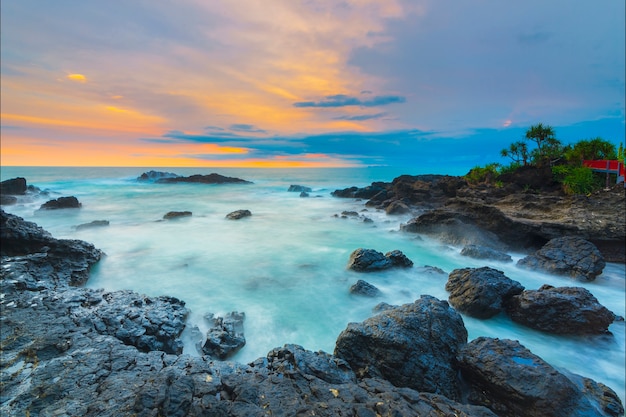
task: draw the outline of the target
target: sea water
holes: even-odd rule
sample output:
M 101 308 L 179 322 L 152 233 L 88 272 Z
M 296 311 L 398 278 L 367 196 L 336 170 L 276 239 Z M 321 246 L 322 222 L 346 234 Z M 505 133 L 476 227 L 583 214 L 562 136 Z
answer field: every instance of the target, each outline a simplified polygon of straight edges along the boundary
M 491 266 L 530 289 L 537 289 L 542 285 L 586 287 L 602 304 L 618 315 L 625 316 L 625 265 L 609 263 L 595 282 L 583 283 L 562 277 L 519 269 L 514 264 L 471 259 L 460 255 L 461 248 L 443 244 L 419 235 L 399 232 L 400 225 L 410 219 L 412 215 L 392 216 L 365 206 L 365 201 L 332 197 L 330 193 L 336 189 L 368 185 L 373 181 L 391 181 L 396 175 L 426 173 L 386 168 L 352 169 L 158 169 L 183 175 L 217 173 L 249 180 L 253 184 L 160 184 L 136 181 L 145 168 L 50 168 L 2 167 L 1 180 L 22 176 L 48 194 L 2 208 L 42 226 L 56 237 L 87 240 L 107 254 L 93 270 L 87 287 L 114 290 L 128 289 L 151 296 L 168 295 L 184 300 L 191 311 L 184 337 L 186 354 L 197 355 L 198 333 L 189 330 L 197 327 L 203 335 L 208 328 L 205 314 L 223 315 L 232 311 L 244 312 L 245 347 L 232 358 L 245 363 L 267 354 L 270 349 L 294 342 L 310 350 L 332 352 L 337 337 L 349 322 L 359 322 L 373 315 L 372 308 L 380 302 L 396 305 L 412 302 L 425 293 L 445 300 L 447 274 L 434 274 L 425 265 L 437 267 L 448 273 L 457 268 Z M 610 325 L 613 336 L 572 337 L 550 335 L 515 324 L 503 314 L 485 321 L 463 316 L 470 340 L 480 336 L 515 339 L 554 366 L 607 384 L 625 401 L 625 328 L 623 320 Z M 371 248 L 384 253 L 398 248 L 414 262 L 414 268 L 362 274 L 345 269 L 351 252 L 358 248 Z M 37 211 L 40 205 L 49 199 L 75 195 L 83 205 L 81 209 Z M 373 299 L 349 294 L 349 287 L 361 278 L 381 289 L 383 295 Z M 163 217 L 168 211 L 192 211 L 192 216 L 164 222 Z M 226 220 L 226 214 L 241 209 L 251 210 L 252 216 L 238 220 Z M 97 220 L 109 220 L 110 226 L 77 230 L 75 226 Z M 297 192 L 287 192 L 290 184 L 313 188 L 306 199 Z M 360 217 L 342 217 L 343 211 L 356 211 Z M 526 254 L 511 253 L 515 262 Z

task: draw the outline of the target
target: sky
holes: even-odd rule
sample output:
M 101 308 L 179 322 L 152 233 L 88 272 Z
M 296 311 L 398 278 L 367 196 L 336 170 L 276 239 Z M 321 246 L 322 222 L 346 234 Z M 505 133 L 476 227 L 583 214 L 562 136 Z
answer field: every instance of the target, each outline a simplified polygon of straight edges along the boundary
M 527 0 L 519 3 L 496 0 L 93 0 L 3 0 L 0 7 L 1 165 L 14 166 L 262 167 L 346 167 L 381 166 L 470 167 L 500 160 L 500 150 L 523 138 L 526 129 L 539 122 L 553 127 L 563 144 L 599 136 L 616 144 L 625 141 L 625 0 Z

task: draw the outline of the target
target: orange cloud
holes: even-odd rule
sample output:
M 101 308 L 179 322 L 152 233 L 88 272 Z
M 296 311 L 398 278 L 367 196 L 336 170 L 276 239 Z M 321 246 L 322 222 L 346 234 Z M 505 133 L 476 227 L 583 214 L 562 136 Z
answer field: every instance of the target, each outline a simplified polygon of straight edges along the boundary
M 77 73 L 71 73 L 73 74 L 68 74 L 66 78 L 73 81 L 81 83 L 85 83 L 87 81 L 87 77 L 86 79 L 85 75 Z

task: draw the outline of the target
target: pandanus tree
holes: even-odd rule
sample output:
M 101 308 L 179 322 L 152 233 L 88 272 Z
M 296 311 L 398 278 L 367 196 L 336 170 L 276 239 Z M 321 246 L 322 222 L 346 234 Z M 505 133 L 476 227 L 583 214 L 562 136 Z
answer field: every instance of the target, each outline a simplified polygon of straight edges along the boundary
M 550 126 L 539 124 L 531 126 L 526 132 L 525 139 L 533 142 L 537 144 L 537 148 L 533 150 L 531 154 L 533 161 L 536 165 L 552 164 L 562 156 L 563 151 L 563 147 L 560 141 L 555 136 L 554 129 Z

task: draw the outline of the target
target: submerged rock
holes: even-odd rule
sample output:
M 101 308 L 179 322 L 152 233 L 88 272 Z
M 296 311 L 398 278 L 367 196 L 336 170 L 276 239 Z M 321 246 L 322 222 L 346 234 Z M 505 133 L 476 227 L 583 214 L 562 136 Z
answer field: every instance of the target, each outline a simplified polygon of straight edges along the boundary
M 507 303 L 506 310 L 513 321 L 538 330 L 556 334 L 600 334 L 608 332 L 608 327 L 616 318 L 615 314 L 602 305 L 598 301 L 587 289 L 580 287 L 555 287 L 548 285 L 544 285 L 537 290 L 527 290 L 511 298 Z
M 349 259 L 347 268 L 359 272 L 370 272 L 388 269 L 388 268 L 397 267 L 407 268 L 413 266 L 413 262 L 404 255 L 401 251 L 397 250 L 391 251 L 386 254 L 370 249 L 359 248 L 352 252 Z
M 158 171 L 150 170 L 152 171 L 145 172 L 140 175 L 137 179 L 139 181 L 155 181 L 166 178 L 176 178 L 180 177 L 180 176 L 174 173 Z
M 156 183 L 192 183 L 215 184 L 237 183 L 244 184 L 251 184 L 251 182 L 249 181 L 233 177 L 224 176 L 216 173 L 212 173 L 207 175 L 202 175 L 198 174 L 185 177 L 178 176 L 174 177 L 165 177 L 157 179 Z
M 167 213 L 163 216 L 164 221 L 165 220 L 169 220 L 177 218 L 185 217 L 189 217 L 193 215 L 191 211 L 171 211 Z
M 351 367 L 359 378 L 377 377 L 386 379 L 396 386 L 443 395 L 451 399 L 458 399 L 460 395 L 455 366 L 455 358 L 460 348 L 467 340 L 467 333 L 460 315 L 445 302 L 430 296 L 424 295 L 413 303 L 382 311 L 377 315 L 359 323 L 350 323 L 337 339 L 334 354 L 349 363 Z
M 293 192 L 308 193 L 312 192 L 312 189 L 310 187 L 299 185 L 290 185 L 289 189 L 288 187 L 288 192 Z
M 503 262 L 512 262 L 511 256 L 505 253 L 488 247 L 476 245 L 467 245 L 462 249 L 460 254 L 463 256 L 466 256 L 477 259 L 485 259 L 498 261 Z
M 351 294 L 364 296 L 369 297 L 376 297 L 381 295 L 381 291 L 375 286 L 367 282 L 359 279 L 356 283 L 351 286 L 349 291 Z
M 565 275 L 583 281 L 591 281 L 595 280 L 596 276 L 601 274 L 605 266 L 605 262 L 603 256 L 594 244 L 582 238 L 573 236 L 568 236 L 552 239 L 539 250 L 533 254 L 519 260 L 517 265 L 527 269 L 537 269 L 559 275 Z
M 456 309 L 470 316 L 484 319 L 489 318 L 504 310 L 504 305 L 509 298 L 522 292 L 524 288 L 520 283 L 505 276 L 502 271 L 487 267 L 471 268 L 455 269 L 450 274 L 444 289 L 450 292 L 449 301 Z
M 87 223 L 81 224 L 76 226 L 76 230 L 81 230 L 91 228 L 109 226 L 110 222 L 107 220 L 94 220 L 94 221 Z
M 232 220 L 237 220 L 242 218 L 251 216 L 252 214 L 249 210 L 245 209 L 240 209 L 242 210 L 237 210 L 230 213 L 226 215 L 226 218 Z
M 535 416 L 558 417 L 613 416 L 623 414 L 623 408 L 616 394 L 606 386 L 606 390 L 581 390 L 566 376 L 532 353 L 517 341 L 480 337 L 461 347 L 457 359 L 464 380 L 469 390 L 469 401 L 474 404 L 487 406 L 501 417 Z M 595 404 L 603 404 L 600 410 Z M 596 397 L 598 393 L 603 397 Z
M 60 197 L 57 199 L 50 200 L 47 202 L 41 205 L 40 210 L 62 209 L 71 208 L 80 208 L 82 205 L 75 196 L 70 196 L 68 197 Z

